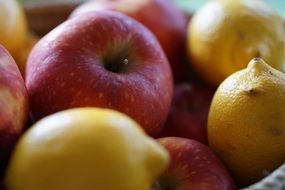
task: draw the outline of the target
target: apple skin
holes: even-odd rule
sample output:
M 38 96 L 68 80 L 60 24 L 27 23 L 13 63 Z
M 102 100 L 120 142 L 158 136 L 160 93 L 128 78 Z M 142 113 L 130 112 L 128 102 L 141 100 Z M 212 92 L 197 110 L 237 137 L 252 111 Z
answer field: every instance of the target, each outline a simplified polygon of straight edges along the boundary
M 29 106 L 28 105 L 28 96 L 24 81 L 18 68 L 14 60 L 11 56 L 9 52 L 0 44 L 0 180 L 3 176 L 4 170 L 6 166 L 12 150 L 17 140 L 24 129 L 28 115 Z
M 159 136 L 162 137 L 173 136 L 178 137 L 182 137 L 196 140 L 204 144 L 207 144 L 207 123 L 208 113 L 211 101 L 215 91 L 213 88 L 201 82 L 187 81 L 181 83 L 175 84 L 172 102 L 170 110 L 164 127 Z
M 138 122 L 145 130 L 149 135 L 154 136 L 161 130 L 165 121 L 170 106 L 173 90 L 173 80 L 171 70 L 167 59 L 157 40 L 147 28 L 133 19 L 121 13 L 113 11 L 89 12 L 82 17 L 80 16 L 69 19 L 49 33 L 38 42 L 30 53 L 27 64 L 26 83 L 30 99 L 33 116 L 37 120 L 47 115 L 66 109 L 76 107 L 85 107 L 90 106 L 115 109 L 128 115 Z
M 131 17 L 140 22 L 150 29 L 157 38 L 166 54 L 166 55 L 169 60 L 172 70 L 175 81 L 180 81 L 181 74 L 184 70 L 185 66 L 182 57 L 186 57 L 186 44 L 187 28 L 189 19 L 172 1 L 166 0 L 98 0 L 91 1 L 84 3 L 79 6 L 71 13 L 71 17 L 93 11 L 100 11 L 111 10 L 118 11 L 127 15 Z
M 158 143 L 159 143 L 167 149 L 169 153 L 171 162 L 167 169 L 160 177 L 153 187 L 153 190 L 166 189 L 170 189 L 197 190 L 235 190 L 236 186 L 234 181 L 223 164 L 217 156 L 213 152 L 209 147 L 197 141 L 189 139 L 177 137 L 165 137 L 157 139 Z

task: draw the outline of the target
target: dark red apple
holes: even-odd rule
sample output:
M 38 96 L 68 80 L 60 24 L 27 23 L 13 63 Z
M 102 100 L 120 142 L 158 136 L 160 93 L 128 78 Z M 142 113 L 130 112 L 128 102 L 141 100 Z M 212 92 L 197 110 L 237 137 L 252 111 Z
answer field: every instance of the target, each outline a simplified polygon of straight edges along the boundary
M 32 111 L 36 120 L 55 112 L 74 107 L 84 107 L 89 106 L 109 108 L 123 112 L 135 119 L 145 130 L 150 135 L 155 136 L 161 129 L 165 121 L 171 102 L 173 87 L 173 83 L 171 71 L 168 61 L 158 42 L 151 32 L 143 25 L 131 18 L 121 13 L 113 11 L 102 11 L 89 13 L 69 19 L 49 33 L 38 42 L 30 54 L 27 65 L 26 84 L 30 98 Z
M 72 12 L 71 17 L 73 16 L 80 15 L 84 13 L 93 11 L 112 10 L 118 11 L 123 13 L 133 18 L 142 23 L 152 31 L 157 38 L 166 54 L 170 62 L 174 77 L 175 80 L 179 80 L 185 66 L 183 61 L 181 57 L 186 56 L 185 49 L 186 51 L 186 36 L 187 32 L 188 18 L 184 14 L 172 1 L 168 0 L 95 0 L 84 3 L 78 7 Z
M 28 97 L 27 92 L 24 81 L 18 67 L 13 59 L 7 50 L 0 44 L 0 181 L 3 176 L 6 165 L 11 152 L 16 142 L 23 130 L 27 119 L 28 113 Z
M 164 127 L 160 135 L 162 137 L 173 136 L 178 137 L 182 137 L 196 140 L 202 143 L 207 144 L 207 121 L 208 113 L 211 101 L 214 94 L 215 90 L 205 84 L 200 82 L 188 81 L 187 82 L 176 84 L 174 88 L 174 92 L 171 107 Z
M 154 185 L 153 190 L 167 190 L 165 189 L 178 190 L 182 189 L 185 190 L 233 190 L 237 188 L 232 178 L 223 164 L 217 156 L 205 145 L 194 140 L 184 138 L 174 137 L 167 137 L 163 138 L 157 139 L 157 141 L 168 150 L 170 157 L 171 162 L 169 166 L 166 170 L 160 177 Z

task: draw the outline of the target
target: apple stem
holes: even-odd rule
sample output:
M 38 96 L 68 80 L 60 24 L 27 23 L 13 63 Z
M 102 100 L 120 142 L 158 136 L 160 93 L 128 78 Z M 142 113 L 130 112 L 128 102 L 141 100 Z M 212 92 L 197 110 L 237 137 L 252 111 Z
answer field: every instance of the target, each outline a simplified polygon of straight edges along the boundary
M 106 69 L 107 70 L 116 73 L 122 73 L 126 71 L 128 69 L 130 61 L 129 57 L 129 53 L 130 43 L 127 43 L 121 46 L 123 47 L 119 49 L 118 48 L 114 48 L 106 54 L 105 58 L 103 60 L 103 64 Z

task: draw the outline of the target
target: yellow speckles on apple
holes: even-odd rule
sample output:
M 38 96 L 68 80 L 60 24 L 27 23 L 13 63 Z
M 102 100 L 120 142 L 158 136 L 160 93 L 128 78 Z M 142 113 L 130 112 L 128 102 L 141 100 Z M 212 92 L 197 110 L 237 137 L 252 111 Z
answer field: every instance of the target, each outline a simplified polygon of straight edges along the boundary
M 195 156 L 193 160 L 199 160 L 201 158 L 199 156 Z
M 101 91 L 99 94 L 98 92 L 98 96 L 101 100 L 104 96 L 104 95 Z
M 15 80 L 14 82 L 16 86 L 20 88 L 22 84 L 19 80 Z
M 51 101 L 51 96 L 47 96 L 46 99 L 47 101 Z
M 70 104 L 72 107 L 75 106 L 75 100 L 72 100 Z
M 135 99 L 133 95 L 132 96 L 131 94 L 130 99 L 133 104 L 135 101 Z
M 198 154 L 202 151 L 200 149 L 196 149 L 195 151 L 194 149 L 195 154 Z
M 130 112 L 130 108 L 129 107 L 125 107 L 125 113 L 129 113 Z
M 86 32 L 88 31 L 84 28 L 81 28 L 81 32 L 84 34 L 88 33 Z M 85 39 L 84 37 L 83 39 Z
M 148 125 L 150 123 L 148 122 L 150 121 L 146 120 L 144 121 L 145 125 Z
M 104 23 L 100 23 L 99 25 L 98 23 L 98 28 L 100 28 L 104 31 L 107 32 L 108 30 L 108 29 Z M 100 35 L 105 35 L 105 33 L 103 34 L 104 33 L 100 34 L 102 33 L 97 33 L 98 37 Z
M 61 82 L 60 85 L 61 89 L 62 88 L 65 86 L 65 82 Z
M 88 44 L 91 46 L 94 46 L 95 44 L 94 45 L 93 41 L 88 40 Z
M 75 97 L 80 97 L 82 93 L 79 91 L 75 94 Z
M 10 63 L 10 59 L 12 58 L 7 55 L 4 56 L 1 56 L 0 61 L 0 65 L 1 67 L 6 66 Z
M 82 100 L 86 103 L 89 102 L 89 97 L 87 96 Z
M 188 165 L 186 164 L 184 164 L 180 166 L 182 172 L 183 171 L 187 171 L 188 169 Z M 181 158 L 182 154 L 182 152 L 180 155 Z
M 180 151 L 177 156 L 179 158 L 183 157 L 182 156 L 182 153 Z
M 56 91 L 52 90 L 54 91 L 51 92 L 52 96 L 56 96 L 57 92 L 56 94 Z
M 70 77 L 74 77 L 75 73 L 73 72 L 71 72 L 70 75 Z
M 200 163 L 199 165 L 198 163 L 198 167 L 202 168 L 206 166 L 205 165 L 204 163 Z
M 80 79 L 79 77 L 77 80 L 78 83 L 81 83 L 82 81 L 81 77 Z
M 195 175 L 197 172 L 198 171 L 193 171 L 189 174 L 191 175 Z
M 209 166 L 212 162 L 210 160 L 207 160 L 206 162 Z
M 11 121 L 17 130 L 21 130 L 23 127 L 23 121 L 25 120 L 23 111 L 21 110 L 24 110 L 23 107 L 24 98 L 21 96 L 23 95 L 15 97 L 11 91 L 3 87 L 1 87 L 0 90 L 0 104 L 3 106 L 2 109 L 5 109 L 5 113 L 7 114 L 5 118 L 1 118 L 5 120 L 4 121 L 2 120 L 0 124 L 0 129 L 4 123 L 5 126 L 6 122 L 5 121 L 10 118 L 16 118 L 12 120 L 9 120 L 10 123 Z
M 128 93 L 124 93 L 124 96 L 127 101 L 129 98 L 129 94 Z
M 75 92 L 75 88 L 73 87 L 71 87 L 70 90 L 72 93 Z

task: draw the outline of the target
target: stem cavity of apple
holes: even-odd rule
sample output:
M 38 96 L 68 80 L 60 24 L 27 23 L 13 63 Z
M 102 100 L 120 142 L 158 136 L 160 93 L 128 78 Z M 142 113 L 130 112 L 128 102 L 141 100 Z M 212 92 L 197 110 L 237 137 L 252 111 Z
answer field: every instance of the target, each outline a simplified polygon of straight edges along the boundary
M 126 43 L 121 46 L 119 46 L 123 48 L 118 48 L 115 46 L 108 51 L 107 52 L 103 59 L 103 65 L 105 68 L 107 70 L 111 72 L 118 73 L 122 73 L 126 72 L 129 68 L 131 60 L 130 54 L 131 44 L 130 39 L 128 39 Z

